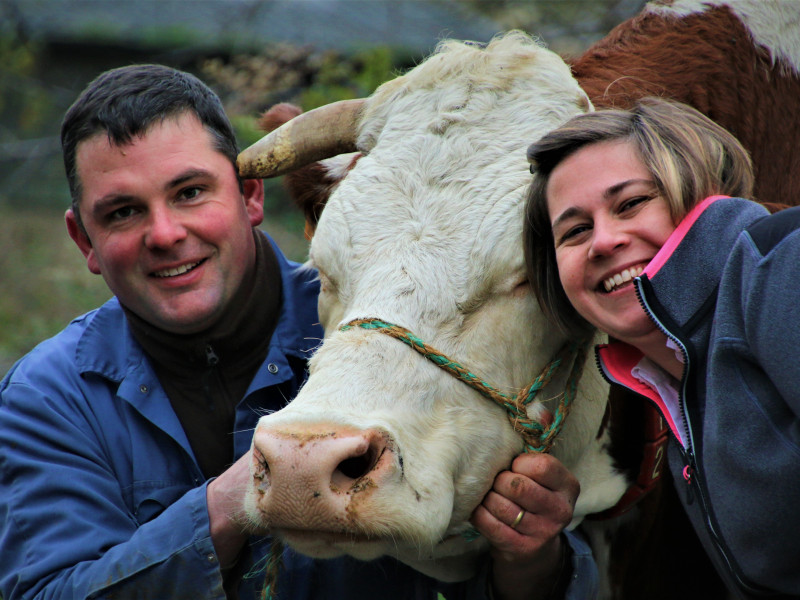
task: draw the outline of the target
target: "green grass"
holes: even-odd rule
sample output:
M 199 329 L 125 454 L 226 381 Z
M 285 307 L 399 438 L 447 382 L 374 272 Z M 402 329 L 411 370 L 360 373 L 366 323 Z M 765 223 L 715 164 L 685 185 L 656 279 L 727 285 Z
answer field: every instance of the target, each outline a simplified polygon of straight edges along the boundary
M 0 313 L 0 378 L 4 375 L 14 362 L 41 341 L 55 334 L 66 326 L 71 319 L 98 306 L 109 298 L 110 294 L 101 277 L 90 273 L 80 252 L 67 235 L 61 210 L 24 211 L 0 208 Z M 291 259 L 301 261 L 306 259 L 307 245 L 302 236 L 302 218 L 298 213 L 288 212 L 268 222 L 263 227 Z
M 111 296 L 101 278 L 90 274 L 80 252 L 67 235 L 62 211 L 20 211 L 0 209 L 0 279 L 3 289 L 0 299 L 0 372 L 4 374 L 14 361 L 40 341 L 58 332 L 74 317 L 104 302 Z

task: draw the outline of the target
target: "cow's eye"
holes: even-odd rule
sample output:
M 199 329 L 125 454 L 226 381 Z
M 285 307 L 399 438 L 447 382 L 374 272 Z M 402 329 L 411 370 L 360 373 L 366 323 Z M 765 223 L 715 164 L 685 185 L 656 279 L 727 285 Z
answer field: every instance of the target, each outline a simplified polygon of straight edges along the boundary
M 527 296 L 531 291 L 530 280 L 526 279 L 521 281 L 514 287 L 512 291 L 512 295 L 517 296 Z
M 320 271 L 319 274 L 320 288 L 320 292 L 324 294 L 334 293 L 336 287 L 334 283 L 331 278 L 324 273 Z

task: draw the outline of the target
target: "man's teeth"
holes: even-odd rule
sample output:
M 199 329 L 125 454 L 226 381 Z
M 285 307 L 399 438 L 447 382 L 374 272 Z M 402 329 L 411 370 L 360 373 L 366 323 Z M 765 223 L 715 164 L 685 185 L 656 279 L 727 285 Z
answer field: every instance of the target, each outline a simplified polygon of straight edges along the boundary
M 199 265 L 201 261 L 196 262 L 187 264 L 179 266 L 174 268 L 161 270 L 154 273 L 155 276 L 160 278 L 169 277 L 180 275 L 189 271 Z
M 637 267 L 630 269 L 626 269 L 619 273 L 609 278 L 603 282 L 606 292 L 610 292 L 616 287 L 630 281 L 641 274 L 644 269 L 641 267 Z

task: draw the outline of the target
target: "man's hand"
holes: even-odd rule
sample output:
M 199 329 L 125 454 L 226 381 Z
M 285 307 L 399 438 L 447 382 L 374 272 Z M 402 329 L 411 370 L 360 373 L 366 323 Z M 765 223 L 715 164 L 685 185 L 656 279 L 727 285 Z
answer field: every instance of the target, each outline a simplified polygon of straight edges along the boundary
M 232 566 L 235 562 L 250 535 L 264 532 L 255 531 L 248 522 L 244 513 L 244 499 L 248 488 L 251 484 L 250 465 L 252 455 L 250 450 L 207 486 L 207 501 L 210 523 L 211 537 L 222 569 Z
M 494 595 L 497 600 L 548 598 L 557 584 L 567 556 L 567 543 L 560 534 L 570 522 L 580 489 L 580 483 L 561 462 L 550 454 L 531 454 L 519 455 L 513 462 L 510 470 L 498 474 L 490 491 L 473 513 L 471 523 L 490 541 L 493 564 L 492 581 Z

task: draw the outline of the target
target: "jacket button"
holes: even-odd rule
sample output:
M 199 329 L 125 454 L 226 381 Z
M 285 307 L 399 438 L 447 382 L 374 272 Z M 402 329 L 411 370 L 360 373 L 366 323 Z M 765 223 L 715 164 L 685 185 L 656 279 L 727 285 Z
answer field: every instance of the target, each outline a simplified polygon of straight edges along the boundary
M 267 367 L 268 371 L 273 374 L 277 373 L 279 369 L 278 366 L 273 363 L 269 363 Z
M 146 385 L 142 384 L 139 389 L 141 393 L 146 393 L 148 392 L 148 388 Z

